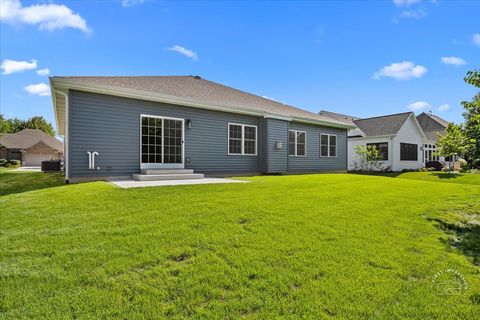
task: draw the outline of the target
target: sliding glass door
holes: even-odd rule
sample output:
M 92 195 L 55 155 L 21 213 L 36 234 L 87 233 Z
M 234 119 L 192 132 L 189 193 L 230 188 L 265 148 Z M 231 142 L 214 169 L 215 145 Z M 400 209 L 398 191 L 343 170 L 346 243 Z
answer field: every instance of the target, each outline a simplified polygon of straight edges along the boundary
M 158 168 L 184 168 L 184 120 L 175 118 L 147 115 L 141 115 L 141 151 L 141 169 Z

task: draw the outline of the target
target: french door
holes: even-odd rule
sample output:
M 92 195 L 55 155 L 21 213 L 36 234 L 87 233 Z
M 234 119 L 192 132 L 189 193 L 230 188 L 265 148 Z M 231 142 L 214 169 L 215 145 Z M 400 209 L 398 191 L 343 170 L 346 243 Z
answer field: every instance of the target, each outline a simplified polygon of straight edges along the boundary
M 140 152 L 141 166 L 142 169 L 167 168 L 184 168 L 184 119 L 147 115 L 142 114 L 140 118 L 140 131 L 141 135 L 140 140 L 141 148 Z

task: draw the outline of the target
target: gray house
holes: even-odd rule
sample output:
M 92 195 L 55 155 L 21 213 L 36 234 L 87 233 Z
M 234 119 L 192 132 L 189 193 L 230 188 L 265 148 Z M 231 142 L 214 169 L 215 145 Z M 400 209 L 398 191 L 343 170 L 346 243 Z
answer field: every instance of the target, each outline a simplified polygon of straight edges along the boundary
M 230 175 L 340 171 L 347 171 L 347 132 L 352 125 L 238 90 L 194 76 L 149 76 L 143 77 L 54 77 L 50 79 L 57 130 L 65 139 L 65 174 L 67 182 L 127 177 L 143 180 L 161 179 L 162 174 L 181 173 L 186 179 L 205 175 Z

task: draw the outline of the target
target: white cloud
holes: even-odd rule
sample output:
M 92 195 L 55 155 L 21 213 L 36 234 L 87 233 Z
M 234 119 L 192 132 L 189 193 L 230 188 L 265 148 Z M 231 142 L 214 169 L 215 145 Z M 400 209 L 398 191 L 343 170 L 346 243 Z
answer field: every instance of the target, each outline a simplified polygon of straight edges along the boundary
M 441 57 L 441 61 L 445 64 L 455 65 L 457 66 L 461 65 L 465 65 L 466 63 L 467 62 L 462 59 L 458 57 L 451 56 L 447 57 Z
M 43 68 L 45 69 L 39 69 L 36 71 L 38 75 L 43 76 L 49 75 L 50 74 L 50 70 L 47 68 Z
M 27 6 L 23 6 L 19 0 L 0 0 L 0 21 L 12 24 L 26 24 L 38 26 L 39 30 L 47 30 L 51 31 L 56 29 L 71 28 L 75 28 L 89 33 L 89 29 L 86 22 L 79 14 L 75 13 L 69 8 L 67 6 L 49 3 L 47 4 L 38 4 Z
M 420 2 L 420 0 L 393 0 L 393 3 L 397 6 L 408 6 L 412 4 Z
M 473 44 L 478 45 L 480 46 L 480 33 L 477 33 L 472 36 L 472 40 Z
M 392 63 L 391 65 L 383 67 L 373 75 L 372 79 L 379 79 L 383 77 L 390 77 L 399 80 L 406 80 L 412 78 L 419 78 L 425 74 L 428 70 L 423 66 L 419 65 L 415 65 L 414 62 L 408 61 L 405 61 L 397 63 Z
M 188 49 L 178 45 L 176 45 L 167 49 L 171 51 L 177 52 L 195 61 L 199 60 L 198 55 L 194 52 Z
M 36 84 L 32 84 L 25 87 L 24 90 L 31 94 L 37 95 L 40 96 L 49 96 L 50 94 L 50 89 L 48 85 L 44 83 L 40 83 Z
M 429 108 L 432 106 L 428 103 L 423 101 L 417 101 L 419 102 L 415 102 L 408 105 L 407 108 L 408 109 L 412 111 L 416 111 L 427 108 Z
M 122 0 L 122 6 L 125 7 L 130 7 L 135 5 L 139 5 L 144 3 L 144 0 Z
M 447 104 L 442 104 L 444 105 L 440 105 L 438 108 L 438 111 L 443 112 L 445 112 L 449 110 L 450 108 L 451 107 Z
M 399 18 L 412 19 L 417 19 L 417 20 L 421 19 L 427 15 L 427 12 L 423 9 L 419 9 L 415 10 L 407 10 L 402 12 L 399 16 Z
M 7 59 L 5 59 L 0 66 L 1 69 L 3 74 L 6 75 L 14 73 L 21 72 L 28 70 L 36 69 L 37 67 L 37 61 L 33 59 L 29 61 L 18 61 Z

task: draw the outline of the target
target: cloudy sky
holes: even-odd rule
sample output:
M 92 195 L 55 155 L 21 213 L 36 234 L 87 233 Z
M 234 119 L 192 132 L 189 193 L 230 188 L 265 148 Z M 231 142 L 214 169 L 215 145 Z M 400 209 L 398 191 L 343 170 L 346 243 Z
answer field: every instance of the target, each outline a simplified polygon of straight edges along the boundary
M 34 1 L 0 0 L 0 68 L 0 111 L 7 117 L 25 118 L 40 114 L 53 122 L 54 117 L 47 77 L 55 75 L 199 75 L 204 78 L 316 112 L 324 109 L 364 117 L 408 111 L 431 111 L 449 120 L 462 121 L 460 101 L 472 98 L 476 89 L 465 84 L 462 79 L 468 69 L 480 68 L 480 25 L 478 21 L 480 1 L 402 0 L 350 2 L 178 2 L 140 0 L 80 1 Z

